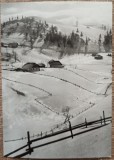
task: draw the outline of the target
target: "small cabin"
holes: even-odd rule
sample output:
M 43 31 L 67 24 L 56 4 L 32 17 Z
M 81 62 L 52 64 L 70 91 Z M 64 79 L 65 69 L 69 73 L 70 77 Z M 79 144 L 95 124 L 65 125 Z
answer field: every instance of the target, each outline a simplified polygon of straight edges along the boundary
M 27 63 L 23 65 L 22 68 L 23 71 L 32 72 L 36 71 L 40 71 L 40 68 L 38 64 L 34 63 Z
M 17 48 L 18 47 L 18 43 L 9 43 L 8 46 L 10 48 Z
M 8 44 L 1 42 L 1 47 L 3 47 L 7 48 L 8 46 Z
M 1 60 L 3 61 L 7 61 L 7 62 L 11 59 L 8 57 L 2 57 Z
M 51 69 L 52 68 L 63 68 L 64 67 L 62 63 L 60 61 L 50 60 L 48 63 Z

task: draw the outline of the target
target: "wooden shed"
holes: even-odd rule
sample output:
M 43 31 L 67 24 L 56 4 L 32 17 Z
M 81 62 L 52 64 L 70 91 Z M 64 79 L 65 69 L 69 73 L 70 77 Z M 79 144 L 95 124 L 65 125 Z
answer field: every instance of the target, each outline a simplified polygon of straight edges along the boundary
M 17 48 L 18 47 L 18 43 L 14 42 L 15 43 L 9 43 L 8 46 L 10 48 Z
M 51 59 L 48 63 L 50 66 L 50 68 L 63 68 L 64 67 L 62 63 L 61 62 L 57 60 L 58 61 L 52 60 Z

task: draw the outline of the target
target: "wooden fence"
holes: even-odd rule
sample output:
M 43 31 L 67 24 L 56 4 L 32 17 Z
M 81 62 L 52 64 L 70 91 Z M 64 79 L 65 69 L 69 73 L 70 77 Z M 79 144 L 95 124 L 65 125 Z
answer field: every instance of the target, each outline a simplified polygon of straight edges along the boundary
M 69 124 L 69 128 L 68 128 L 54 132 L 51 133 L 43 136 L 42 131 L 39 138 L 36 138 L 31 140 L 30 137 L 30 133 L 28 130 L 27 135 L 27 144 L 9 153 L 4 156 L 7 157 L 25 148 L 26 148 L 25 152 L 22 153 L 15 156 L 13 157 L 16 158 L 20 158 L 25 156 L 29 154 L 30 156 L 35 149 L 48 145 L 65 140 L 70 138 L 74 139 L 73 138 L 76 136 L 92 131 L 98 129 L 107 125 L 111 123 L 112 121 L 112 117 L 105 117 L 105 113 L 103 110 L 103 116 L 100 116 L 100 119 L 99 119 L 92 121 L 87 121 L 87 119 L 86 117 L 84 122 L 77 125 L 72 126 L 70 120 L 68 120 Z M 70 135 L 68 136 L 64 136 L 66 137 L 59 138 L 55 140 L 49 141 L 45 143 L 40 144 L 36 146 L 31 146 L 34 142 L 39 141 L 46 139 L 50 139 L 48 138 L 53 137 L 67 132 L 70 132 Z M 81 131 L 80 131 L 76 133 L 73 133 L 73 130 L 80 129 L 80 128 L 85 130 Z M 89 127 L 91 126 L 92 128 Z

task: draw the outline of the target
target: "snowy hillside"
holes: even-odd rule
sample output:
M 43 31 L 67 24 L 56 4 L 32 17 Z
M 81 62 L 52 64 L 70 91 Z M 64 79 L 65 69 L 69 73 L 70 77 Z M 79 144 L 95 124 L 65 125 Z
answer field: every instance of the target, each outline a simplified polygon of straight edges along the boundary
M 46 21 L 42 18 L 34 17 L 27 17 L 29 18 L 25 21 L 23 19 L 15 22 L 16 23 L 11 23 L 3 28 L 2 42 L 7 43 L 11 43 L 16 42 L 20 45 L 39 48 L 42 49 L 51 49 L 49 48 L 52 46 L 45 46 L 44 42 L 46 35 L 49 31 L 52 25 L 58 28 L 58 32 L 60 32 L 64 35 L 70 36 L 72 32 L 73 32 L 79 35 L 80 36 L 82 32 L 83 36 L 81 37 L 85 42 L 87 38 L 88 40 L 88 51 L 89 53 L 94 52 L 98 53 L 99 51 L 98 47 L 99 49 L 98 42 L 100 33 L 101 35 L 101 51 L 104 52 L 103 42 L 104 40 L 104 35 L 106 35 L 107 31 L 107 30 L 102 29 L 97 26 L 89 26 L 82 24 L 79 23 L 77 27 L 75 24 L 70 23 L 69 19 L 70 18 L 65 19 L 63 17 L 63 19 L 61 18 L 62 23 L 56 23 L 53 19 L 51 23 L 49 19 L 46 19 Z M 52 49 L 52 52 L 56 51 L 57 52 L 61 50 L 58 48 L 55 50 Z M 75 22 L 75 18 L 73 18 L 73 19 L 71 18 L 72 23 L 74 19 L 74 23 Z M 32 31 L 34 35 L 30 36 Z M 28 20 L 30 24 L 26 23 L 27 20 Z M 69 22 L 69 23 L 66 23 L 66 19 Z M 48 52 L 49 55 L 50 51 L 50 50 Z M 59 57 L 60 57 L 59 53 L 58 56 Z M 85 48 L 81 49 L 84 50 L 84 49 Z M 40 27 L 42 26 L 43 28 Z M 78 28 L 78 33 L 77 31 Z M 31 40 L 32 37 L 32 42 Z
M 4 32 L 2 36 L 2 42 L 7 44 L 16 42 L 19 44 L 17 48 L 13 48 L 4 46 L 1 47 L 2 55 L 2 78 L 3 100 L 4 128 L 4 155 L 18 148 L 27 143 L 27 131 L 29 131 L 32 138 L 33 139 L 41 135 L 44 135 L 65 129 L 69 127 L 69 123 L 65 123 L 67 108 L 70 119 L 71 125 L 77 125 L 80 123 L 85 123 L 85 118 L 89 121 L 99 120 L 105 111 L 105 117 L 111 117 L 112 97 L 112 55 L 108 56 L 109 53 L 103 53 L 104 49 L 102 45 L 102 52 L 99 54 L 98 43 L 99 36 L 101 33 L 101 41 L 103 42 L 106 31 L 94 26 L 89 28 L 81 23 L 78 27 L 79 31 L 77 34 L 83 33 L 82 39 L 86 42 L 87 36 L 89 39 L 89 54 L 85 54 L 81 52 L 78 54 L 74 53 L 61 55 L 60 48 L 53 44 L 45 43 L 46 34 L 49 33 L 52 24 L 51 20 L 49 23 L 42 20 L 36 17 L 34 21 L 30 20 L 31 24 L 22 23 L 21 21 L 16 24 L 11 24 L 8 26 L 4 27 Z M 30 155 L 24 156 L 27 158 L 69 158 L 100 157 L 104 157 L 111 154 L 111 122 L 107 124 L 107 125 L 95 130 L 76 136 L 72 139 L 67 139 L 63 141 L 40 148 L 36 150 Z M 53 23 L 53 26 L 57 26 L 58 30 L 64 35 L 70 35 L 73 30 L 76 34 L 77 28 L 73 24 L 69 25 L 65 18 L 64 23 Z M 40 71 L 33 70 L 29 72 L 22 70 L 15 71 L 18 69 L 22 69 L 22 66 L 29 62 L 38 64 L 42 63 L 46 66 L 38 70 Z M 57 66 L 57 67 L 49 65 L 49 60 L 55 60 L 64 66 L 64 67 Z M 97 60 L 92 55 L 92 48 L 97 53 L 102 56 L 102 59 Z M 16 27 L 14 32 L 7 35 L 11 27 Z M 73 131 L 76 132 L 86 130 L 84 127 Z M 43 139 L 41 142 L 35 142 L 36 145 L 43 143 Z M 71 135 L 68 131 L 64 136 Z M 60 138 L 63 136 L 59 134 L 56 138 Z M 11 157 L 13 157 L 18 154 L 14 153 Z M 23 149 L 20 153 L 26 151 Z M 50 139 L 55 140 L 52 136 Z M 32 30 L 28 30 L 30 26 Z M 91 127 L 96 127 L 96 125 Z
M 107 32 L 103 30 L 96 27 L 97 26 L 90 27 L 86 27 L 88 26 L 81 24 L 77 26 L 79 27 L 73 26 L 75 25 L 66 24 L 68 25 L 64 24 L 56 24 L 54 25 L 58 25 L 57 26 L 61 32 L 68 35 L 73 31 L 75 31 L 76 33 L 77 27 L 79 29 L 79 35 L 82 31 L 84 34 L 84 38 L 83 36 L 84 40 L 86 37 L 90 38 L 93 42 L 98 40 L 100 34 L 102 34 L 102 41 L 104 37 L 104 36 L 106 33 Z

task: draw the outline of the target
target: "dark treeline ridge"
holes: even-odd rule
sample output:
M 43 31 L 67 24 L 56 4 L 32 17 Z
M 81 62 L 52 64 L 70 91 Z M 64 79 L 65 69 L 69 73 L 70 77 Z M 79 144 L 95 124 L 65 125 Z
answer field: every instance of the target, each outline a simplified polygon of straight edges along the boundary
M 83 53 L 87 54 L 89 51 L 90 44 L 89 42 L 91 41 L 87 36 L 84 40 L 84 37 L 83 32 L 79 31 L 79 28 L 76 27 L 76 30 L 71 32 L 69 35 L 67 35 L 61 32 L 57 27 L 53 25 L 49 26 L 46 21 L 38 20 L 36 22 L 35 17 L 23 17 L 23 15 L 20 19 L 17 15 L 17 17 L 14 18 L 14 17 L 9 18 L 9 20 L 1 24 L 1 37 L 5 32 L 6 36 L 8 36 L 14 33 L 18 33 L 24 35 L 24 40 L 23 44 L 20 44 L 23 46 L 29 45 L 31 49 L 33 49 L 33 45 L 36 40 L 37 40 L 37 43 L 44 41 L 44 43 L 42 47 L 41 46 L 41 50 L 45 48 L 47 49 L 53 47 L 51 48 L 55 47 L 55 50 L 59 52 L 60 52 L 60 57 L 64 56 L 65 55 L 71 55 L 75 53 Z M 104 48 L 105 52 L 110 52 L 112 48 L 112 31 L 110 30 L 111 31 L 107 31 L 106 35 L 104 36 L 102 40 L 101 39 L 102 35 L 100 33 L 98 40 L 96 48 L 96 52 L 102 52 L 102 45 Z
M 110 29 L 109 33 L 107 30 L 107 34 L 104 36 L 104 40 L 103 44 L 105 51 L 106 52 L 110 52 L 110 51 L 112 48 L 112 31 Z
M 59 29 L 57 27 L 52 25 L 49 30 L 50 31 L 46 34 L 46 38 L 45 36 L 44 42 L 47 47 L 52 45 L 53 47 L 53 45 L 57 47 L 59 51 L 63 54 L 72 54 L 78 52 L 76 53 L 80 53 L 81 49 L 82 48 L 86 45 L 88 45 L 88 40 L 90 40 L 86 38 L 86 42 L 84 41 L 82 37 L 83 37 L 83 33 L 81 31 L 80 35 L 79 32 L 78 27 L 76 32 L 72 31 L 73 32 L 69 35 L 64 34 L 57 30 Z

